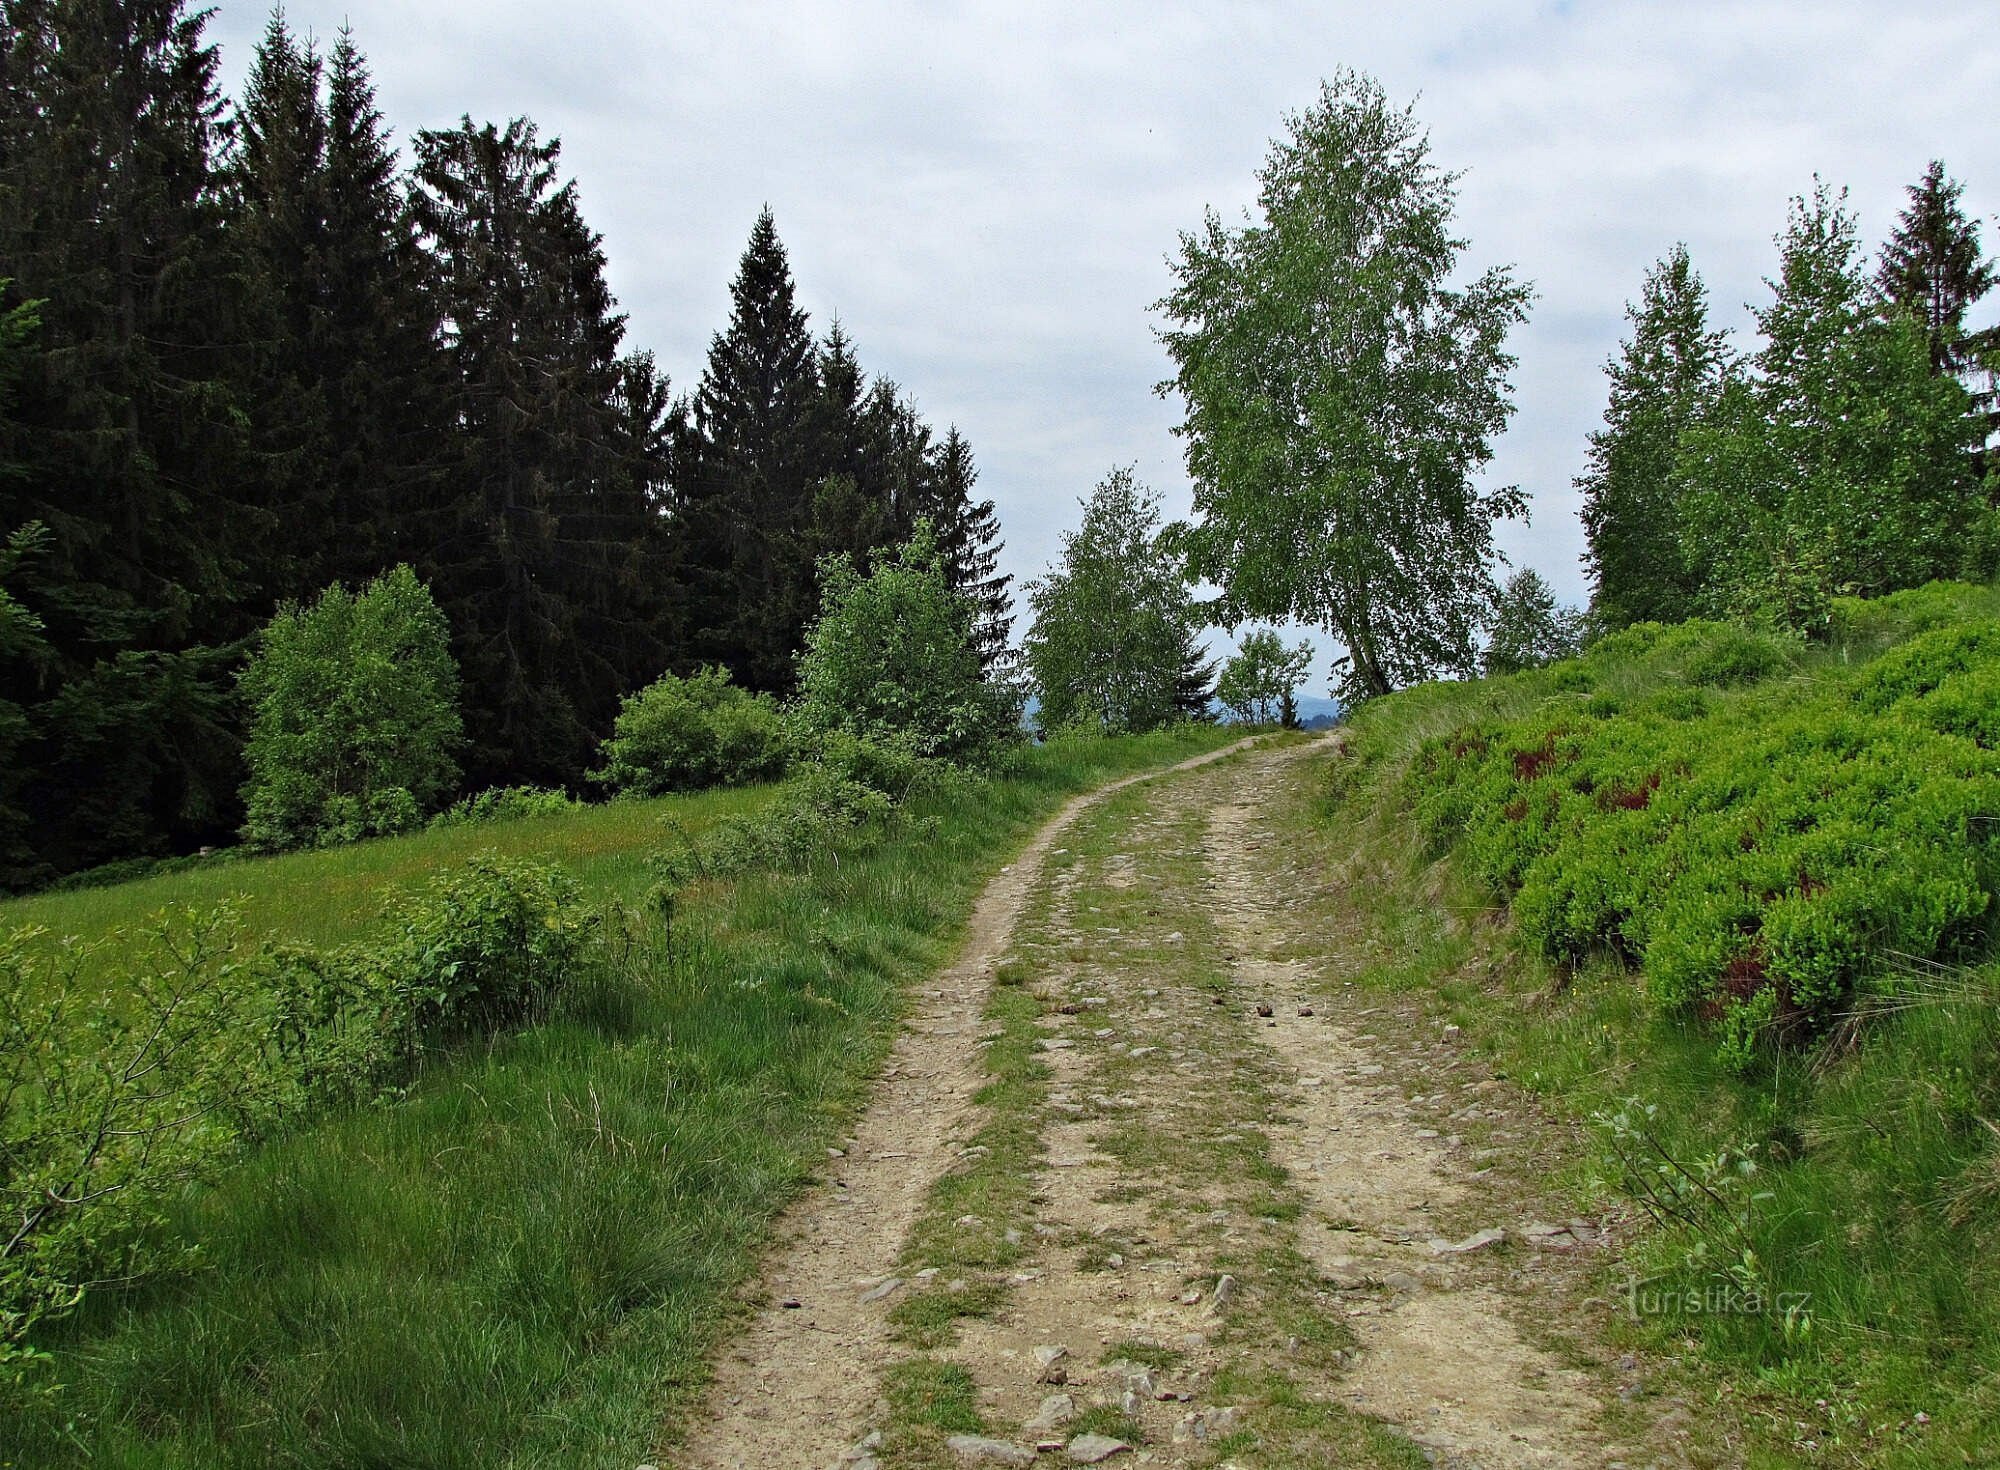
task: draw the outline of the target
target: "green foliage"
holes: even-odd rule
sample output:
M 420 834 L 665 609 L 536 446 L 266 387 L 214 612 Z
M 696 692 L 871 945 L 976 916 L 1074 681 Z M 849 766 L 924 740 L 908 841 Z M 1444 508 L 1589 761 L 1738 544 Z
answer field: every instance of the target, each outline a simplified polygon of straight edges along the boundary
M 93 1280 L 139 1276 L 187 1255 L 187 1249 L 150 1240 L 171 1189 L 211 1172 L 251 1122 L 267 1115 L 276 1098 L 264 1047 L 267 998 L 230 956 L 236 936 L 230 911 L 162 915 L 147 934 L 142 961 L 128 977 L 116 1004 L 92 1004 L 74 978 L 90 952 L 79 945 L 50 946 L 40 930 L 15 930 L 0 938 L 0 1403 L 39 1366 L 20 1346 L 43 1319 L 70 1310 Z
M 822 1163 L 891 1045 L 907 987 L 953 953 L 969 903 L 993 870 L 1064 797 L 1109 779 L 1221 746 L 1226 734 L 1180 728 L 1159 736 L 1010 749 L 992 785 L 918 793 L 891 841 L 802 868 L 752 871 L 686 893 L 666 943 L 643 922 L 609 932 L 611 970 L 558 996 L 543 1025 L 431 1057 L 373 1106 L 337 1109 L 262 1146 L 205 1188 L 177 1199 L 170 1230 L 201 1245 L 201 1271 L 149 1288 L 95 1292 L 37 1343 L 56 1357 L 65 1394 L 0 1415 L 0 1459 L 24 1465 L 175 1463 L 244 1470 L 273 1462 L 364 1463 L 384 1450 L 433 1465 L 636 1463 L 662 1419 L 691 1413 L 700 1385 L 687 1373 L 721 1329 L 781 1210 Z M 528 843 L 568 862 L 593 901 L 638 898 L 649 878 L 640 843 L 657 844 L 662 807 L 622 801 L 519 827 L 467 828 L 246 863 L 228 872 L 260 928 L 285 921 L 272 889 L 304 888 L 306 899 L 369 895 L 447 860 L 469 841 Z M 714 793 L 664 804 L 690 827 L 765 799 L 762 793 Z
M 374 579 L 358 596 L 335 584 L 312 607 L 282 609 L 268 624 L 240 683 L 253 720 L 245 755 L 251 773 L 245 787 L 245 839 L 264 849 L 331 844 L 410 829 L 437 805 L 459 775 L 453 752 L 460 743 L 457 670 L 449 649 L 449 631 L 428 590 L 406 566 Z
M 1632 333 L 1606 369 L 1611 384 L 1604 427 L 1590 435 L 1589 467 L 1577 480 L 1595 588 L 1591 609 L 1601 623 L 1613 629 L 1642 621 L 1676 622 L 1692 613 L 1702 579 L 1699 567 L 1687 563 L 1680 541 L 1677 470 L 1682 435 L 1710 413 L 1732 367 L 1725 334 L 1709 327 L 1707 292 L 1681 244 L 1646 275 L 1639 304 L 1626 306 Z
M 1431 781 L 1412 767 L 1429 742 L 1459 731 L 1469 761 L 1481 739 L 1539 720 L 1545 728 L 1609 695 L 1627 713 L 1596 730 L 1576 719 L 1576 744 L 1601 749 L 1614 726 L 1624 727 L 1632 773 L 1675 745 L 1672 719 L 1695 720 L 1701 780 L 1732 767 L 1742 783 L 1708 822 L 1738 805 L 1755 845 L 1783 844 L 1769 787 L 1792 785 L 1794 837 L 1818 830 L 1842 803 L 1844 754 L 1806 767 L 1795 749 L 1766 746 L 1767 777 L 1727 750 L 1793 711 L 1860 727 L 1928 724 L 1921 702 L 1979 674 L 1977 625 L 2000 621 L 2000 590 L 1942 583 L 1874 600 L 1836 599 L 1829 647 L 1790 642 L 1777 679 L 1744 685 L 1692 686 L 1685 671 L 1714 636 L 1714 625 L 1640 626 L 1601 641 L 1579 662 L 1510 678 L 1428 685 L 1358 711 L 1345 757 L 1330 763 L 1338 808 L 1299 819 L 1325 842 L 1316 863 L 1372 876 L 1333 895 L 1342 923 L 1361 923 L 1371 947 L 1345 978 L 1362 994 L 1389 988 L 1464 1027 L 1465 1041 L 1544 1107 L 1597 1123 L 1605 1158 L 1575 1182 L 1579 1206 L 1602 1207 L 1606 1190 L 1630 1197 L 1657 1225 L 1625 1240 L 1619 1333 L 1679 1360 L 1705 1381 L 1754 1386 L 1760 1404 L 1744 1448 L 1752 1462 L 1791 1463 L 1805 1434 L 1859 1464 L 1908 1467 L 1986 1458 L 2000 1426 L 1987 1368 L 2000 1341 L 2000 1300 L 1991 1266 L 2000 1244 L 2000 1078 L 2000 966 L 1994 959 L 1992 906 L 1942 958 L 1890 952 L 1893 929 L 1868 931 L 1863 977 L 1810 1049 L 1770 1046 L 1772 1028 L 1805 1034 L 1770 983 L 1710 1024 L 1636 983 L 1625 944 L 1592 942 L 1600 916 L 1577 904 L 1575 939 L 1594 951 L 1575 966 L 1545 958 L 1546 916 L 1525 917 L 1526 887 L 1514 894 L 1515 926 L 1498 930 L 1456 918 L 1492 896 L 1460 835 L 1456 860 L 1440 867 L 1411 833 L 1405 797 Z M 1569 843 L 1573 895 L 1594 884 L 1611 904 L 1644 903 L 1645 884 L 1676 881 L 1672 865 L 1623 880 L 1620 861 L 1647 864 L 1650 855 L 1616 826 L 1652 820 L 1611 800 L 1592 818 L 1600 846 Z M 1917 800 L 1875 818 L 1864 840 L 1923 857 L 1982 847 L 1991 821 L 1973 821 L 1964 837 L 1910 830 Z M 1656 830 L 1689 865 L 1732 860 L 1690 839 Z M 1915 735 L 1906 776 L 1935 767 L 1938 744 Z M 1910 647 L 1913 636 L 1962 624 L 1972 635 Z M 1739 894 L 1752 922 L 1772 911 L 1761 890 Z M 1876 751 L 1854 747 L 1860 760 L 1893 761 L 1893 731 Z M 1587 697 L 1561 686 L 1565 669 L 1594 687 Z M 1768 1450 L 1759 1448 L 1755 1420 L 1778 1426 Z M 1937 891 L 1935 868 L 1909 888 Z M 1949 801 L 1958 780 L 1931 783 Z M 1720 946 L 1708 982 L 1728 963 Z
M 1481 655 L 1482 670 L 1488 675 L 1514 673 L 1555 662 L 1576 652 L 1581 640 L 1581 616 L 1573 609 L 1559 606 L 1545 580 L 1533 569 L 1523 569 L 1508 579 L 1495 598 L 1487 644 Z
M 1792 205 L 1771 302 L 1756 314 L 1764 341 L 1748 375 L 1733 376 L 1710 413 L 1683 433 L 1677 476 L 1683 553 L 1689 565 L 1710 568 L 1701 600 L 1712 610 L 1814 633 L 1824 632 L 1833 594 L 1874 595 L 1943 577 L 1986 574 L 2000 546 L 1994 511 L 1973 467 L 1985 431 L 1964 388 L 1953 377 L 1933 373 L 1926 329 L 1907 313 L 1877 315 L 1862 271 L 1854 221 L 1841 199 L 1823 187 Z
M 1063 534 L 1060 564 L 1026 588 L 1034 618 L 1023 645 L 1028 675 L 1039 702 L 1037 721 L 1045 733 L 1076 727 L 1112 734 L 1156 730 L 1205 706 L 1207 677 L 1197 639 L 1200 621 L 1187 587 L 1180 560 L 1161 526 L 1158 496 L 1121 467 L 1099 484 L 1087 502 L 1081 528 Z
M 21 928 L 0 939 L 0 1387 L 25 1386 L 41 1359 L 22 1347 L 38 1324 L 73 1309 L 94 1282 L 137 1280 L 184 1263 L 193 1249 L 165 1229 L 174 1193 L 189 1181 L 211 1177 L 248 1144 L 329 1105 L 364 1099 L 404 1076 L 427 1051 L 468 1034 L 496 1032 L 540 1016 L 552 997 L 598 964 L 600 930 L 574 882 L 551 867 L 483 859 L 435 876 L 425 888 L 392 904 L 384 938 L 328 950 L 266 945 L 245 959 L 240 920 L 232 906 L 161 914 L 136 943 L 116 932 L 89 943 L 51 943 L 43 931 Z M 81 979 L 103 948 L 135 954 L 106 989 Z
M 531 817 L 559 816 L 576 810 L 584 804 L 562 791 L 529 785 L 489 789 L 459 800 L 432 817 L 427 827 L 434 829 Z
M 965 760 L 984 756 L 1016 728 L 1019 712 L 1008 690 L 986 679 L 975 631 L 979 610 L 971 595 L 953 590 L 929 522 L 920 521 L 910 540 L 863 575 L 847 557 L 832 558 L 822 566 L 821 615 L 808 632 L 799 662 L 799 694 L 791 716 L 803 744 L 810 746 L 837 732 L 865 742 L 901 747 L 920 757 Z
M 1994 898 L 1996 821 L 2000 821 L 2000 722 L 1990 714 L 2000 683 L 2000 622 L 1941 627 L 1806 695 L 1770 681 L 1797 665 L 1797 645 L 1729 625 L 1639 626 L 1601 642 L 1575 668 L 1591 672 L 1651 663 L 1658 693 L 1624 711 L 1617 700 L 1551 703 L 1433 737 L 1423 746 L 1406 791 L 1433 843 L 1460 849 L 1473 870 L 1510 897 L 1523 934 L 1551 958 L 1570 964 L 1607 950 L 1641 965 L 1652 1000 L 1665 1012 L 1694 1012 L 1722 1023 L 1725 1053 L 1747 1066 L 1768 1033 L 1825 1030 L 1863 989 L 1889 983 L 1898 964 L 1961 959 L 1983 945 Z M 1697 694 L 1703 688 L 1744 691 L 1719 704 Z
M 732 684 L 728 670 L 710 665 L 685 678 L 667 674 L 638 693 L 625 698 L 611 737 L 601 747 L 602 766 L 590 778 L 625 794 L 649 796 L 769 780 L 782 773 L 786 760 L 785 736 L 778 708 L 769 696 L 752 693 Z
M 1219 585 L 1228 617 L 1286 618 L 1325 627 L 1349 649 L 1339 692 L 1350 702 L 1474 663 L 1473 635 L 1490 597 L 1493 522 L 1526 510 L 1516 488 L 1479 492 L 1472 482 L 1512 413 L 1506 333 L 1525 318 L 1530 289 L 1501 268 L 1456 287 L 1464 243 L 1454 232 L 1455 178 L 1436 167 L 1411 111 L 1391 109 L 1378 83 L 1344 69 L 1322 87 L 1317 104 L 1293 116 L 1260 170 L 1256 220 L 1232 229 L 1211 209 L 1201 229 L 1181 235 L 1174 289 L 1159 305 L 1171 324 L 1162 334 L 1177 374 L 1162 390 L 1180 393 L 1197 522 L 1186 539 L 1192 572 Z
M 1242 723 L 1260 725 L 1278 722 L 1291 706 L 1292 697 L 1309 670 L 1312 649 L 1305 641 L 1288 649 L 1274 630 L 1255 630 L 1244 638 L 1237 653 L 1227 661 L 1215 689 L 1216 698 Z

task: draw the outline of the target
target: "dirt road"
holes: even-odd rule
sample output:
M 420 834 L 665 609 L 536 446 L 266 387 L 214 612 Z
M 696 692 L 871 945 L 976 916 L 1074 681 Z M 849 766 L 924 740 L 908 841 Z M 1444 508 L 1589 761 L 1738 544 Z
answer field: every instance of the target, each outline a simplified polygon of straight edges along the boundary
M 669 1461 L 690 1470 L 1057 1463 L 1543 1467 L 1680 1464 L 1689 1459 L 1672 1420 L 1638 1427 L 1619 1407 L 1617 1371 L 1569 1328 L 1576 1256 L 1604 1247 L 1597 1223 L 1533 1219 L 1489 1164 L 1513 1136 L 1505 1091 L 1441 1036 L 1391 1034 L 1340 977 L 1363 933 L 1312 922 L 1298 899 L 1302 856 L 1275 820 L 1306 799 L 1329 741 L 1241 749 L 1073 803 L 983 895 L 962 958 L 922 996 L 855 1136 L 786 1224 L 764 1282 L 767 1300 L 719 1363 L 713 1394 Z

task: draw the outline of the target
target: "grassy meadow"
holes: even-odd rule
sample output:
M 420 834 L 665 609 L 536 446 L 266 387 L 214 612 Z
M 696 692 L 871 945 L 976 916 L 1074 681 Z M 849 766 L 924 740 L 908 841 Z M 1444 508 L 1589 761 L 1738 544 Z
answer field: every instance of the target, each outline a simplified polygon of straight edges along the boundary
M 2000 594 L 1989 588 L 1939 586 L 1841 607 L 1825 644 L 1764 646 L 1742 631 L 1702 624 L 1607 641 L 1579 660 L 1509 678 L 1427 686 L 1368 705 L 1355 718 L 1347 758 L 1330 763 L 1322 807 L 1294 817 L 1378 943 L 1355 984 L 1422 995 L 1520 1087 L 1591 1124 L 1595 1150 L 1566 1180 L 1580 1207 L 1658 1218 L 1600 1287 L 1614 1331 L 1679 1363 L 1649 1389 L 1728 1404 L 1752 1432 L 1751 1464 L 1909 1467 L 1990 1463 L 2000 1429 L 2000 964 L 1995 964 L 1993 747 L 1971 722 L 2000 716 L 1991 697 L 1956 697 L 1992 676 Z M 1660 981 L 1720 916 L 1724 949 L 1711 952 L 1711 994 Z M 1750 1043 L 1727 1045 L 1728 1016 L 1762 991 L 1776 996 Z M 1946 725 L 1971 728 L 1929 773 Z M 1909 928 L 1929 914 L 1930 951 L 1913 951 Z M 1910 789 L 1870 786 L 1883 769 Z M 1926 906 L 1937 884 L 1957 905 Z
M 635 903 L 653 880 L 645 859 L 660 845 L 664 821 L 696 833 L 725 818 L 752 814 L 769 799 L 770 787 L 751 787 L 648 800 L 620 800 L 556 815 L 462 825 L 262 858 L 229 859 L 109 886 L 83 887 L 0 900 L 0 930 L 41 927 L 51 940 L 137 935 L 161 910 L 204 909 L 226 901 L 237 907 L 249 943 L 271 940 L 325 946 L 368 938 L 382 919 L 386 894 L 415 887 L 432 874 L 486 853 L 553 863 L 606 902 Z M 113 941 L 90 972 L 109 976 L 133 946 Z
M 1064 798 L 1119 774 L 1159 766 L 1229 741 L 1231 731 L 1198 729 L 1021 750 L 993 780 L 910 803 L 889 841 L 787 871 L 754 872 L 684 890 L 669 928 L 642 914 L 627 920 L 613 978 L 568 994 L 544 1023 L 456 1050 L 385 1101 L 326 1117 L 247 1156 L 218 1182 L 174 1201 L 163 1229 L 200 1245 L 194 1268 L 128 1288 L 101 1287 L 41 1342 L 63 1387 L 0 1422 L 0 1466 L 628 1466 L 651 1457 L 703 1380 L 705 1355 L 778 1210 L 811 1176 L 889 1046 L 906 985 L 947 959 L 978 887 Z M 387 890 L 482 850 L 559 860 L 604 904 L 628 906 L 648 890 L 663 815 L 685 828 L 757 805 L 755 790 L 445 831 L 15 902 L 4 919 L 88 935 L 173 905 L 238 895 L 253 933 L 328 940 L 365 933 Z

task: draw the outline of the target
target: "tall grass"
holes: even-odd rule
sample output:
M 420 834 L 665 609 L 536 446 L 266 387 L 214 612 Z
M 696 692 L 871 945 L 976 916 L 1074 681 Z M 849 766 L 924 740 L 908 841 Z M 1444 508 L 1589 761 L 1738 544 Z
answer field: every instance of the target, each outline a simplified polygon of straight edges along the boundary
M 946 958 L 978 887 L 1061 798 L 1117 774 L 1166 763 L 1228 740 L 1228 732 L 1197 730 L 1029 750 L 971 800 L 913 804 L 904 840 L 797 872 L 757 874 L 684 894 L 671 941 L 643 929 L 620 979 L 572 1000 L 546 1024 L 435 1065 L 397 1102 L 337 1117 L 258 1153 L 206 1195 L 181 1201 L 169 1228 L 201 1243 L 201 1270 L 133 1291 L 97 1291 L 52 1342 L 63 1393 L 0 1426 L 0 1465 L 628 1467 L 646 1457 L 704 1379 L 706 1354 L 776 1212 L 810 1175 L 888 1048 L 906 984 Z M 533 829 L 545 857 L 583 823 L 578 874 L 612 899 L 633 897 L 644 887 L 643 842 L 618 855 L 597 811 Z M 431 844 L 479 837 L 455 831 L 372 846 L 384 882 L 444 859 Z M 309 901 L 310 879 L 286 874 L 270 906 L 250 912 L 279 915 Z

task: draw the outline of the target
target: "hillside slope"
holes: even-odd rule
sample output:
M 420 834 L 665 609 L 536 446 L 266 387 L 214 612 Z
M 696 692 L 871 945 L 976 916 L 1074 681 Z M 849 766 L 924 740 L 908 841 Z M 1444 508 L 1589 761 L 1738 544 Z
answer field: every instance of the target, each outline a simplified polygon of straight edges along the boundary
M 1637 1343 L 1682 1355 L 1692 1382 L 1717 1375 L 1776 1463 L 1981 1464 L 1999 1443 L 2000 1261 L 2000 971 L 1994 947 L 2000 823 L 2000 596 L 1990 589 L 1940 584 L 1872 602 L 1841 603 L 1827 644 L 1804 646 L 1723 624 L 1646 625 L 1602 641 L 1582 658 L 1513 678 L 1426 686 L 1361 709 L 1317 821 L 1337 860 L 1372 877 L 1356 890 L 1394 940 L 1358 983 L 1426 992 L 1531 1093 L 1591 1121 L 1600 1157 L 1569 1181 L 1579 1196 L 1624 1198 L 1656 1225 L 1604 1290 Z

